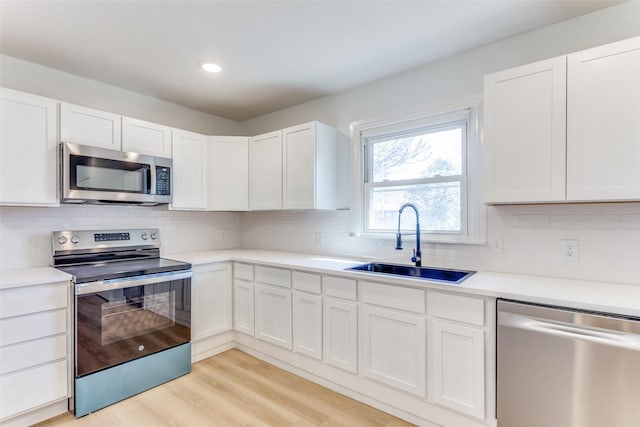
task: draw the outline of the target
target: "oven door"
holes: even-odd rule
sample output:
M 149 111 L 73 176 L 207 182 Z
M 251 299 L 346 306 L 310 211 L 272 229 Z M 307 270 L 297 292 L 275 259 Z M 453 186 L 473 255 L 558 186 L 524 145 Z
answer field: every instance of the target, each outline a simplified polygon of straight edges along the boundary
M 178 272 L 170 272 L 81 284 L 75 285 L 75 374 L 77 378 L 141 357 L 180 345 L 190 341 L 191 310 L 190 291 L 192 272 L 183 270 Z

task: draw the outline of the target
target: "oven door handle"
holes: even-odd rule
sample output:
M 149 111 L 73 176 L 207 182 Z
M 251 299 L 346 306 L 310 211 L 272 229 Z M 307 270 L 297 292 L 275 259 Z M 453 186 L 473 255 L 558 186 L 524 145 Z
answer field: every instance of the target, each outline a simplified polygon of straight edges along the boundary
M 110 279 L 75 285 L 75 295 L 81 295 L 102 292 L 111 290 L 141 286 L 189 278 L 193 277 L 193 272 L 189 270 L 177 272 L 167 272 L 114 279 Z

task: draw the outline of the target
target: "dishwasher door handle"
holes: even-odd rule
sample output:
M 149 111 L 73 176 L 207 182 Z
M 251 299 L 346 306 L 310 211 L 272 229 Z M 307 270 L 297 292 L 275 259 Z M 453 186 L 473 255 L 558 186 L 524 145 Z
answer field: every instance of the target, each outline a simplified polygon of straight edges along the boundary
M 543 320 L 538 318 L 505 312 L 498 312 L 498 324 L 502 326 L 506 326 L 549 335 L 554 335 L 565 338 L 586 341 L 602 345 L 613 346 L 635 351 L 640 351 L 640 336 L 634 334 L 616 331 L 612 331 L 600 328 L 593 328 L 562 322 Z

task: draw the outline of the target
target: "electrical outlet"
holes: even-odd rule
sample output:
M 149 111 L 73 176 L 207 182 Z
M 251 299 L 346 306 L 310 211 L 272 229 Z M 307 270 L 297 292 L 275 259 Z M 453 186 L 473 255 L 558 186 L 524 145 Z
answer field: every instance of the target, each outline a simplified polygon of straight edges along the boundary
M 571 239 L 562 239 L 561 242 L 561 251 L 563 257 L 567 260 L 579 260 L 579 241 Z
M 503 236 L 500 236 L 493 239 L 490 244 L 492 252 L 496 254 L 502 254 L 504 251 L 504 240 Z

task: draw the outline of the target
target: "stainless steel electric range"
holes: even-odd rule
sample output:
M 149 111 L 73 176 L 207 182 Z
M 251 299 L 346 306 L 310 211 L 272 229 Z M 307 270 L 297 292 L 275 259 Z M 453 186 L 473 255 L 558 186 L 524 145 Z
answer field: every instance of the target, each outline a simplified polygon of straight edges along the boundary
M 70 409 L 79 417 L 188 373 L 191 369 L 190 327 L 191 323 L 191 264 L 160 258 L 160 238 L 158 229 L 125 229 L 121 230 L 57 231 L 52 233 L 53 247 L 53 266 L 73 276 L 75 381 L 73 397 L 70 401 Z

